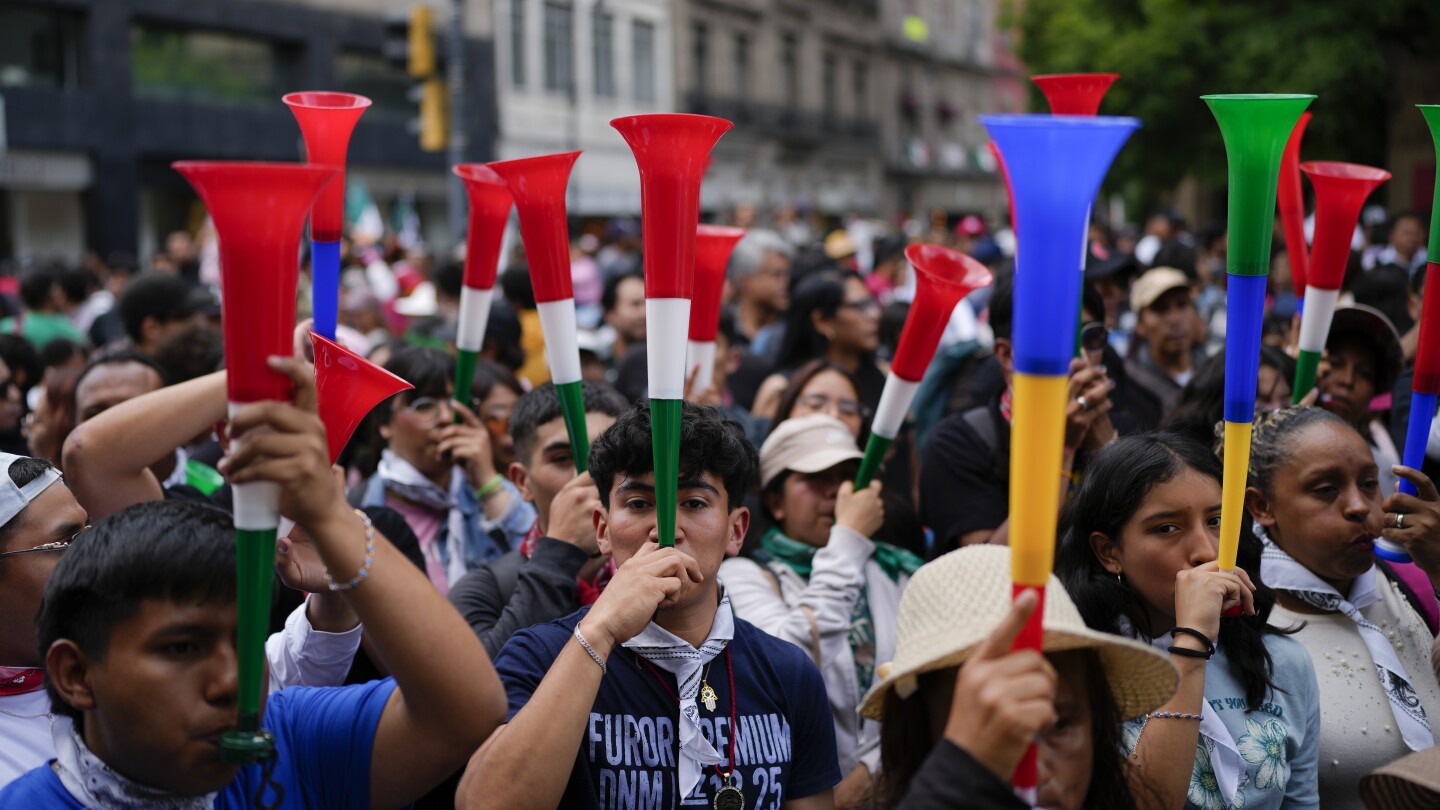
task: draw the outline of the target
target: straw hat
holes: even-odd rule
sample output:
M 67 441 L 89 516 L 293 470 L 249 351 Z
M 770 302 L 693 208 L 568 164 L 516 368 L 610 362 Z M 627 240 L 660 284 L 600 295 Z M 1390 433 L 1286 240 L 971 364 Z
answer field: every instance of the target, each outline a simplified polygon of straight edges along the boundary
M 1432 810 L 1440 805 L 1440 747 L 1433 747 L 1401 758 L 1361 778 L 1360 792 L 1366 806 L 1374 810 Z
M 881 719 L 886 695 L 892 688 L 904 699 L 915 693 L 918 675 L 962 664 L 1005 618 L 1011 606 L 1010 549 L 982 544 L 953 551 L 920 568 L 910 580 L 900 602 L 895 659 L 876 668 L 877 681 L 866 696 L 859 711 L 868 718 Z M 1090 648 L 1097 652 L 1120 713 L 1126 719 L 1147 713 L 1170 698 L 1176 688 L 1179 675 L 1168 657 L 1146 644 L 1088 628 L 1057 579 L 1051 575 L 1045 591 L 1043 648 L 1047 653 Z

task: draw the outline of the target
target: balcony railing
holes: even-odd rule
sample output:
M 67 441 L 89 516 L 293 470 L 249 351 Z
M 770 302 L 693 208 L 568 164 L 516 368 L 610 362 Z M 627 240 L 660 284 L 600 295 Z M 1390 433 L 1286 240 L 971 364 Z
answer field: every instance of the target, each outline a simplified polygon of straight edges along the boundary
M 814 144 L 838 140 L 848 143 L 865 145 L 878 143 L 878 124 L 873 120 L 838 116 L 801 109 L 785 105 L 763 104 L 740 99 L 722 98 L 691 91 L 686 98 L 686 112 L 723 117 L 735 123 L 737 130 L 754 132 L 798 144 Z

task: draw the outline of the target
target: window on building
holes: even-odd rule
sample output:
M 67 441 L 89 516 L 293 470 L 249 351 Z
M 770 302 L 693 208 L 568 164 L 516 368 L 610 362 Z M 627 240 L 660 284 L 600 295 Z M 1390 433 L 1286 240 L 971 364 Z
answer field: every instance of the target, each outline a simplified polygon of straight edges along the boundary
M 594 92 L 597 97 L 612 98 L 617 95 L 615 82 L 614 57 L 613 14 L 606 12 L 597 6 L 593 12 L 592 23 L 592 47 L 594 62 Z
M 798 106 L 800 98 L 800 89 L 798 55 L 798 40 L 794 34 L 787 34 L 782 37 L 781 44 L 781 67 L 784 97 L 784 101 L 787 107 L 793 110 Z
M 268 39 L 214 31 L 188 29 L 144 21 L 132 24 L 130 32 L 131 80 L 136 97 L 224 104 L 273 104 L 275 99 L 298 85 L 300 54 L 298 47 Z
M 838 61 L 834 53 L 826 53 L 822 58 L 822 111 L 827 118 L 833 119 L 838 113 Z
M 872 113 L 870 107 L 868 89 L 869 91 L 868 68 L 865 62 L 857 61 L 853 64 L 852 75 L 852 93 L 857 117 L 867 120 L 871 119 Z
M 709 29 L 705 23 L 699 21 L 692 26 L 692 62 L 693 86 L 696 92 L 702 96 L 707 94 L 710 85 L 708 71 L 708 51 Z
M 632 29 L 632 55 L 633 95 L 636 101 L 644 103 L 654 103 L 656 99 L 655 62 L 656 53 L 655 42 L 655 26 L 652 22 L 635 20 Z
M 80 84 L 81 40 L 81 17 L 78 13 L 44 8 L 8 5 L 0 7 L 0 87 L 74 88 Z
M 742 33 L 736 35 L 734 43 L 734 65 L 735 97 L 739 100 L 746 101 L 750 92 L 750 41 L 748 35 Z
M 546 90 L 568 92 L 574 89 L 573 40 L 573 8 L 570 3 L 547 0 L 544 5 L 544 86 Z
M 526 83 L 526 5 L 529 0 L 510 0 L 510 64 L 512 85 L 522 89 Z

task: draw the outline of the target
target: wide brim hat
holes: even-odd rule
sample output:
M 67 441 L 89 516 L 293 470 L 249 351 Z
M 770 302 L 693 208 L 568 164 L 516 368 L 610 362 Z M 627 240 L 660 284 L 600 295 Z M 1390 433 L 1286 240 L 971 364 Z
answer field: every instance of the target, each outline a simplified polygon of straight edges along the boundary
M 1433 747 L 1403 757 L 1361 778 L 1359 786 L 1361 795 L 1367 807 L 1373 810 L 1431 810 L 1440 806 L 1440 747 Z
M 903 699 L 916 693 L 919 675 L 962 665 L 1010 612 L 1012 597 L 1009 548 L 990 545 L 965 547 L 944 555 L 920 568 L 910 579 L 900 602 L 894 660 L 876 667 L 876 681 L 864 699 L 859 711 L 866 717 L 881 720 L 886 697 L 893 690 Z M 1144 643 L 1088 628 L 1056 577 L 1049 577 L 1042 620 L 1044 653 L 1093 649 L 1101 662 L 1110 691 L 1123 718 L 1127 719 L 1148 713 L 1174 695 L 1179 674 L 1167 656 Z

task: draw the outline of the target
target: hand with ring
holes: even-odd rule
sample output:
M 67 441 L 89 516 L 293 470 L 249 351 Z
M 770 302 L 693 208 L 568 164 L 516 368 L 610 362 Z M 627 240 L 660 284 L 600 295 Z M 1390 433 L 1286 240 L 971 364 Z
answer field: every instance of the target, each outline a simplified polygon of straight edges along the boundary
M 1392 466 L 1394 474 L 1415 484 L 1417 492 L 1414 496 L 1402 493 L 1395 493 L 1386 498 L 1380 507 L 1386 512 L 1381 534 L 1385 539 L 1404 546 L 1416 564 L 1436 582 L 1440 582 L 1440 493 L 1429 477 L 1421 472 L 1402 465 Z
M 1092 448 L 1104 446 L 1115 434 L 1108 415 L 1112 405 L 1109 397 L 1112 386 L 1104 366 L 1090 366 L 1082 360 L 1076 359 L 1071 362 L 1066 413 L 1065 446 L 1069 448 Z

